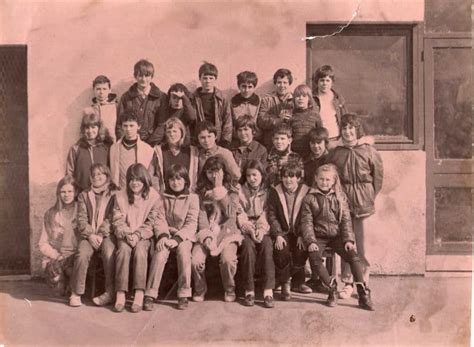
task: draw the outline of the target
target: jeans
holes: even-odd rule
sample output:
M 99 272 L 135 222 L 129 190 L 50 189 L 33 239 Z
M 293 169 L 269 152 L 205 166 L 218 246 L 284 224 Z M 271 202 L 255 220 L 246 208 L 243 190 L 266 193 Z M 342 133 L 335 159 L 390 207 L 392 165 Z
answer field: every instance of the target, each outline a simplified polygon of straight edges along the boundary
M 273 256 L 275 264 L 275 270 L 276 280 L 278 284 L 283 284 L 289 282 L 292 277 L 292 287 L 296 287 L 305 283 L 305 273 L 304 268 L 306 260 L 308 256 L 306 250 L 302 250 L 297 247 L 297 235 L 290 233 L 283 236 L 286 242 L 286 244 L 282 250 L 277 250 L 275 247 L 273 251 Z
M 146 286 L 146 282 L 148 262 L 148 253 L 150 246 L 150 240 L 140 240 L 133 249 L 125 240 L 117 240 L 115 282 L 116 291 L 128 291 L 129 284 L 130 262 L 133 252 L 133 288 L 134 290 L 138 289 L 145 290 Z
M 368 261 L 366 256 L 365 241 L 365 230 L 364 226 L 366 222 L 369 217 L 363 217 L 361 218 L 353 218 L 353 230 L 354 230 L 357 249 L 357 252 L 361 261 L 361 264 L 363 272 L 364 282 L 368 283 L 369 279 L 370 269 L 370 265 Z M 353 279 L 350 265 L 341 258 L 341 278 L 342 282 L 347 283 L 353 283 Z
M 191 296 L 191 258 L 192 242 L 188 240 L 179 243 L 177 247 L 171 250 L 176 252 L 178 268 L 178 290 L 177 294 L 178 298 Z M 163 274 L 170 252 L 169 248 L 166 248 L 160 251 L 155 251 L 150 266 L 150 270 L 145 295 L 157 299 L 160 285 Z
M 256 267 L 261 269 L 263 273 L 264 289 L 273 289 L 275 286 L 275 266 L 273 258 L 273 242 L 269 236 L 265 235 L 261 243 L 256 243 L 247 235 L 245 235 L 240 251 L 239 265 L 241 270 L 242 276 L 243 286 L 246 291 L 254 291 L 255 286 L 254 281 L 254 276 L 256 271 Z

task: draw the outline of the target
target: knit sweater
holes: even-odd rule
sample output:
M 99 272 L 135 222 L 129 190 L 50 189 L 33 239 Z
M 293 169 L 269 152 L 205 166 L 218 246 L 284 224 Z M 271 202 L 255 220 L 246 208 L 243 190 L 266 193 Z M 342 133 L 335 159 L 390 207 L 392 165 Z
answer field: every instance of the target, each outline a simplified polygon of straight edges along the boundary
M 309 140 L 308 135 L 311 129 L 323 126 L 322 125 L 318 110 L 310 109 L 303 110 L 299 109 L 295 109 L 290 123 L 292 128 L 293 136 L 293 140 L 291 146 L 292 150 L 296 152 L 302 156 L 302 157 L 306 157 L 310 150 L 309 147 Z

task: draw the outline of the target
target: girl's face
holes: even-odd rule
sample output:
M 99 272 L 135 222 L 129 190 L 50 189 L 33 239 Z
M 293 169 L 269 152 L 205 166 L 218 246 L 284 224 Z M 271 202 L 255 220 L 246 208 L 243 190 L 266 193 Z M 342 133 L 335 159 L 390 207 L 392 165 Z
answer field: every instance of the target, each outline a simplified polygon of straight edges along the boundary
M 311 152 L 315 155 L 316 158 L 318 158 L 322 156 L 325 153 L 326 149 L 326 144 L 324 140 L 319 141 L 321 142 L 310 142 L 309 144 Z
M 182 138 L 182 134 L 180 129 L 178 126 L 174 125 L 172 127 L 167 129 L 166 131 L 166 135 L 168 143 L 168 144 L 172 145 L 176 145 L 181 139 Z
M 84 131 L 86 139 L 89 141 L 92 141 L 96 139 L 98 135 L 99 129 L 100 128 L 96 125 L 90 125 L 86 127 Z
M 333 81 L 329 76 L 325 76 L 327 77 L 320 78 L 318 81 L 318 91 L 325 93 L 330 91 L 332 87 Z
M 282 177 L 282 181 L 283 185 L 288 191 L 293 192 L 297 189 L 298 185 L 299 179 L 296 175 L 286 175 Z
M 212 170 L 212 169 L 206 171 L 206 176 L 209 181 L 215 186 L 218 176 L 223 177 L 224 173 L 222 169 L 216 170 Z
M 144 185 L 142 181 L 136 178 L 132 178 L 129 183 L 129 186 L 132 191 L 135 195 L 139 195 L 143 191 Z
M 91 180 L 92 186 L 97 187 L 101 187 L 106 183 L 108 179 L 107 175 L 100 170 L 94 170 L 93 175 L 92 173 Z
M 246 174 L 246 179 L 249 184 L 252 188 L 257 188 L 261 185 L 262 179 L 262 175 L 260 171 L 256 169 L 247 169 Z
M 317 186 L 321 191 L 326 192 L 328 191 L 334 186 L 335 182 L 335 172 L 323 171 L 316 175 L 315 179 Z
M 180 192 L 184 190 L 185 186 L 185 182 L 184 178 L 177 176 L 170 178 L 168 182 L 169 183 L 169 187 L 175 192 Z
M 348 142 L 352 142 L 357 140 L 356 128 L 352 125 L 350 124 L 346 124 L 342 129 L 341 133 L 344 140 Z
M 302 109 L 307 109 L 309 105 L 309 99 L 308 95 L 304 94 L 305 95 L 301 95 L 295 96 L 295 99 L 296 107 Z
M 69 205 L 72 203 L 73 203 L 75 195 L 75 190 L 72 184 L 65 184 L 60 190 L 60 198 L 63 204 L 65 205 Z

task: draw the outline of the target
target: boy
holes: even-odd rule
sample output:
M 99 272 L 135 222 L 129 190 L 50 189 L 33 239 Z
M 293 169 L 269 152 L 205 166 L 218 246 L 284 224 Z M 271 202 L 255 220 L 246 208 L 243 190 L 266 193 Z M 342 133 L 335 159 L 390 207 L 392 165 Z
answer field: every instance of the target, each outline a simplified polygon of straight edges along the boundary
M 141 126 L 136 115 L 132 113 L 124 113 L 121 118 L 122 119 L 121 130 L 123 137 L 113 144 L 110 150 L 110 164 L 112 180 L 121 190 L 126 190 L 126 173 L 128 168 L 133 164 L 140 163 L 147 167 L 149 166 L 153 155 L 153 149 L 146 143 L 141 140 L 138 135 L 141 128 Z
M 235 128 L 238 142 L 234 144 L 232 151 L 233 155 L 238 166 L 243 170 L 246 166 L 248 160 L 254 159 L 265 165 L 267 161 L 267 151 L 265 147 L 258 142 L 254 140 L 257 130 L 254 118 L 250 115 L 243 115 L 237 119 L 235 123 Z
M 273 82 L 276 88 L 275 92 L 262 98 L 261 106 L 259 112 L 257 120 L 257 125 L 263 132 L 262 143 L 270 150 L 272 143 L 272 131 L 274 127 L 284 122 L 289 122 L 291 118 L 294 105 L 292 94 L 289 89 L 293 81 L 291 70 L 281 68 L 276 71 L 273 77 Z
M 347 262 L 349 263 L 355 280 L 359 297 L 359 306 L 364 309 L 374 311 L 374 306 L 370 297 L 370 291 L 364 282 L 363 273 L 361 262 L 356 250 L 354 234 L 352 230 L 352 222 L 347 198 L 341 189 L 335 187 L 338 178 L 337 169 L 333 164 L 325 164 L 317 169 L 315 180 L 316 187 L 309 192 L 303 203 L 301 214 L 301 231 L 305 245 L 308 251 L 310 262 L 313 272 L 319 276 L 322 282 L 330 291 L 327 301 L 328 306 L 333 307 L 337 305 L 337 284 L 335 276 L 331 279 L 323 263 L 322 255 L 328 245 Z
M 111 83 L 108 77 L 102 75 L 98 75 L 94 80 L 92 84 L 93 88 L 94 96 L 92 100 L 92 108 L 94 108 L 99 115 L 105 127 L 108 131 L 114 142 L 116 141 L 115 135 L 113 133 L 116 125 L 117 103 L 117 95 L 111 92 Z
M 235 181 L 238 181 L 241 176 L 241 172 L 240 168 L 235 161 L 231 151 L 216 144 L 218 130 L 211 122 L 204 120 L 197 126 L 196 131 L 197 136 L 200 147 L 199 152 L 198 164 L 199 168 L 198 173 L 200 174 L 206 161 L 210 157 L 217 156 L 222 158 L 227 170 Z
M 335 91 L 332 87 L 335 80 L 335 73 L 331 65 L 324 65 L 316 70 L 313 76 L 313 97 L 320 111 L 320 115 L 323 125 L 328 131 L 330 140 L 336 139 L 340 134 L 340 125 L 342 115 L 346 113 L 343 97 Z
M 255 139 L 259 140 L 262 132 L 256 126 L 257 118 L 260 107 L 261 101 L 260 97 L 254 92 L 258 82 L 257 76 L 254 72 L 244 71 L 237 74 L 237 83 L 240 93 L 236 94 L 231 100 L 231 109 L 232 119 L 234 126 L 234 130 L 236 130 L 235 123 L 239 118 L 245 115 L 250 115 L 255 124 Z M 235 133 L 233 137 L 237 137 Z
M 318 167 L 322 165 L 327 163 L 328 150 L 327 148 L 329 140 L 329 134 L 327 129 L 323 127 L 312 129 L 308 135 L 309 139 L 309 143 L 310 153 L 304 162 L 304 170 L 305 182 L 308 186 L 312 187 L 314 182 L 314 175 Z
M 194 93 L 194 105 L 197 115 L 197 125 L 204 121 L 208 121 L 216 127 L 217 131 L 217 142 L 218 144 L 227 148 L 229 147 L 232 139 L 232 119 L 229 104 L 227 100 L 219 89 L 214 86 L 218 76 L 218 71 L 216 66 L 210 63 L 206 62 L 199 67 L 199 77 L 201 85 Z
M 313 292 L 305 283 L 305 277 L 304 266 L 307 258 L 307 254 L 303 246 L 303 240 L 299 231 L 301 215 L 300 211 L 303 200 L 310 188 L 302 182 L 302 178 L 303 170 L 297 163 L 291 162 L 281 167 L 281 172 L 282 182 L 270 190 L 268 201 L 268 208 L 267 215 L 270 226 L 270 234 L 274 243 L 274 253 L 276 284 L 282 286 L 281 296 L 283 301 L 291 300 L 290 283 L 292 288 L 291 290 L 306 294 Z
M 157 126 L 158 118 L 158 112 L 162 104 L 166 102 L 166 96 L 155 84 L 151 82 L 154 76 L 154 68 L 153 64 L 146 60 L 141 59 L 134 66 L 134 77 L 136 81 L 122 97 L 121 97 L 117 113 L 116 132 L 117 140 L 123 136 L 122 126 L 124 114 L 132 112 L 136 114 L 138 122 L 141 126 L 139 133 L 141 140 L 146 142 L 152 145 L 151 140 L 151 136 Z
M 299 154 L 291 151 L 292 133 L 291 127 L 287 123 L 282 123 L 274 129 L 273 138 L 273 146 L 268 154 L 267 163 L 267 177 L 270 185 L 276 185 L 280 183 L 280 171 L 282 167 L 288 163 L 295 163 L 302 168 L 304 167 L 302 158 Z

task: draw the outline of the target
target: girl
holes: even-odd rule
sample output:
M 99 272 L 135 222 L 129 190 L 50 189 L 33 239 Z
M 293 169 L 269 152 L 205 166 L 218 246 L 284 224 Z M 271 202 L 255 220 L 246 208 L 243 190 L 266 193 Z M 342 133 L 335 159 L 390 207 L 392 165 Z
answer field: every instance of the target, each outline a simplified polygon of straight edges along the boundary
M 178 164 L 184 166 L 190 174 L 190 190 L 194 192 L 198 174 L 198 150 L 195 146 L 185 145 L 186 134 L 186 130 L 182 121 L 177 118 L 173 117 L 167 120 L 164 125 L 165 133 L 165 143 L 154 147 L 154 152 L 152 160 L 149 167 L 149 172 L 152 177 L 154 188 L 158 191 L 164 191 L 165 187 L 164 173 L 174 164 Z
M 244 170 L 244 174 L 241 181 L 242 185 L 239 194 L 240 204 L 243 210 L 238 215 L 238 224 L 244 236 L 240 251 L 240 260 L 242 272 L 242 279 L 244 284 L 245 294 L 244 305 L 253 307 L 255 298 L 254 274 L 257 263 L 263 265 L 264 299 L 264 307 L 271 308 L 274 306 L 273 301 L 273 289 L 275 285 L 275 266 L 273 260 L 273 245 L 269 233 L 270 227 L 267 221 L 266 215 L 267 189 L 265 179 L 265 170 L 262 163 L 257 160 L 249 160 Z
M 173 164 L 168 170 L 165 177 L 166 189 L 162 195 L 165 209 L 167 227 L 163 228 L 162 232 L 155 235 L 157 239 L 156 248 L 151 262 L 144 305 L 144 310 L 151 311 L 153 308 L 153 302 L 157 298 L 162 276 L 171 250 L 176 251 L 178 267 L 178 309 L 185 309 L 188 305 L 188 299 L 191 295 L 191 251 L 197 228 L 197 224 L 199 211 L 199 199 L 197 195 L 189 191 L 190 182 L 188 172 L 184 166 L 177 164 Z
M 143 301 L 146 284 L 148 252 L 150 247 L 150 239 L 153 235 L 154 228 L 159 228 L 166 225 L 162 200 L 157 193 L 151 187 L 151 179 L 145 167 L 141 163 L 130 165 L 126 174 L 126 191 L 117 192 L 113 212 L 113 224 L 117 241 L 115 281 L 116 301 L 113 310 L 117 312 L 123 312 L 125 305 L 125 294 L 128 290 L 130 263 L 133 254 L 133 280 L 134 298 L 131 311 L 136 313 L 142 310 Z
M 316 103 L 319 108 L 320 116 L 324 127 L 328 129 L 330 141 L 338 138 L 340 134 L 341 117 L 346 111 L 343 97 L 335 91 L 332 87 L 335 80 L 335 73 L 331 65 L 324 65 L 316 70 L 313 77 L 313 96 Z
M 197 189 L 200 199 L 200 209 L 198 223 L 197 243 L 194 244 L 192 252 L 192 271 L 194 282 L 194 291 L 193 300 L 197 302 L 203 301 L 207 290 L 205 275 L 205 263 L 208 255 L 215 256 L 220 255 L 220 270 L 225 292 L 224 301 L 229 302 L 235 301 L 235 283 L 234 278 L 237 267 L 237 249 L 243 238 L 236 224 L 236 218 L 239 205 L 239 197 L 236 189 L 232 184 L 232 180 L 221 157 L 210 157 L 205 163 L 198 180 Z
M 319 111 L 311 95 L 312 93 L 310 88 L 305 85 L 299 85 L 294 90 L 293 95 L 295 103 L 295 107 L 291 121 L 290 119 L 293 135 L 293 140 L 291 145 L 291 149 L 299 154 L 303 157 L 306 157 L 308 153 L 308 145 L 309 143 L 308 134 L 312 128 L 317 128 L 322 126 L 321 119 L 319 115 Z
M 59 181 L 56 191 L 56 204 L 45 213 L 43 227 L 38 245 L 40 251 L 43 255 L 42 268 L 45 272 L 46 279 L 48 284 L 59 291 L 62 295 L 66 294 L 66 290 L 68 286 L 68 280 L 72 273 L 73 261 L 73 256 L 77 248 L 77 241 L 74 229 L 77 213 L 77 206 L 75 199 L 77 190 L 73 176 L 66 176 Z
M 365 250 L 365 240 L 366 234 L 365 225 L 369 216 L 375 213 L 374 200 L 382 188 L 383 174 L 383 165 L 380 155 L 372 145 L 373 141 L 372 137 L 363 137 L 364 133 L 362 126 L 356 114 L 348 114 L 341 116 L 341 139 L 333 144 L 337 147 L 328 156 L 328 162 L 335 164 L 338 169 L 341 182 L 348 199 L 352 217 L 357 249 L 364 271 L 364 281 L 368 284 L 369 276 L 369 262 Z M 350 297 L 353 291 L 353 283 L 350 268 L 347 263 L 342 263 L 341 269 L 342 275 L 342 280 L 345 284 L 343 291 L 339 293 L 339 297 L 343 299 Z
M 80 129 L 81 136 L 75 145 L 72 146 L 68 153 L 66 165 L 66 175 L 70 175 L 74 177 L 79 188 L 79 193 L 84 190 L 90 188 L 90 168 L 95 163 L 100 163 L 108 166 L 108 157 L 109 149 L 113 141 L 103 124 L 99 114 L 93 108 L 89 108 L 84 111 Z
M 81 240 L 79 244 L 78 252 L 75 257 L 72 281 L 72 293 L 70 299 L 70 306 L 76 307 L 81 305 L 81 296 L 85 291 L 86 277 L 91 258 L 95 252 L 100 252 L 103 264 L 105 275 L 105 292 L 100 296 L 93 298 L 93 302 L 98 306 L 104 306 L 113 302 L 114 288 L 113 280 L 115 265 L 114 250 L 115 252 L 115 238 L 111 233 L 111 224 L 113 205 L 113 196 L 117 188 L 111 179 L 111 174 L 108 167 L 100 163 L 92 164 L 90 171 L 91 187 L 79 195 L 78 202 L 78 210 L 77 227 Z

